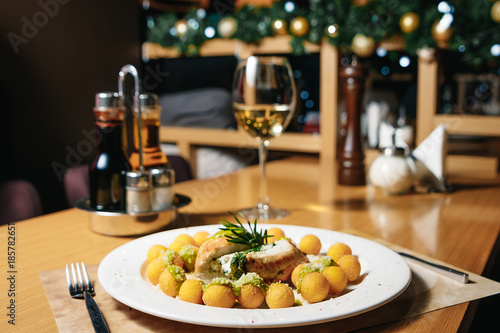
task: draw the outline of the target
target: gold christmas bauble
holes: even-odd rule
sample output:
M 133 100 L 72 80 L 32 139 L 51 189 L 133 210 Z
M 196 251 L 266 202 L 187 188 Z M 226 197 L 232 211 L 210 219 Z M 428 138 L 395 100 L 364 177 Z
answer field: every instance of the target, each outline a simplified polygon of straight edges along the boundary
M 272 28 L 274 35 L 285 35 L 288 33 L 287 28 L 287 23 L 285 20 L 281 19 L 277 19 L 272 22 Z
M 218 25 L 218 32 L 221 37 L 225 38 L 229 38 L 236 32 L 237 26 L 237 22 L 235 18 L 231 17 L 226 17 L 221 20 Z
M 184 36 L 188 29 L 188 24 L 187 20 L 183 19 L 181 19 L 177 21 L 174 26 L 175 26 L 177 33 L 177 35 L 181 37 Z
M 500 1 L 496 1 L 493 5 L 491 9 L 491 16 L 492 18 L 495 22 L 500 23 Z
M 325 29 L 328 36 L 333 38 L 338 36 L 338 25 L 336 24 L 331 24 Z
M 352 41 L 352 49 L 358 56 L 363 57 L 368 57 L 372 55 L 375 51 L 376 47 L 374 39 L 371 37 L 360 34 L 356 34 Z
M 352 4 L 355 6 L 363 6 L 367 5 L 370 1 L 371 0 L 352 0 Z
M 298 17 L 294 19 L 293 19 L 290 25 L 290 29 L 291 33 L 295 35 L 295 36 L 302 37 L 306 35 L 308 33 L 309 29 L 309 23 L 306 18 L 302 17 Z
M 410 33 L 416 30 L 418 27 L 420 23 L 420 19 L 419 15 L 413 12 L 408 12 L 410 13 L 405 13 L 401 18 L 399 22 L 400 28 L 403 33 Z
M 432 25 L 431 32 L 432 36 L 435 41 L 436 41 L 438 46 L 441 48 L 446 48 L 448 47 L 448 43 L 453 33 L 453 27 L 451 26 L 440 24 L 440 20 L 438 20 Z

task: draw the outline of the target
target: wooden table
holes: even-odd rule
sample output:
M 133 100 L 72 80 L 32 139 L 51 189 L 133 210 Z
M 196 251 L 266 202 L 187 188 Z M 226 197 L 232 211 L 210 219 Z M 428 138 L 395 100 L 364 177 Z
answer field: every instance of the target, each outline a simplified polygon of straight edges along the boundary
M 311 157 L 296 157 L 270 163 L 268 167 L 270 198 L 273 205 L 290 209 L 293 214 L 275 223 L 310 226 L 334 230 L 355 229 L 363 233 L 388 241 L 478 274 L 483 273 L 494 248 L 500 228 L 500 178 L 476 179 L 451 177 L 457 191 L 450 194 L 417 194 L 387 197 L 371 186 L 349 187 L 336 185 L 334 165 L 318 165 L 318 159 Z M 4 273 L 1 279 L 2 307 L 4 314 L 9 301 L 6 297 L 9 286 L 8 276 L 7 239 L 9 229 L 15 233 L 15 272 L 16 332 L 49 332 L 58 331 L 38 273 L 48 270 L 62 269 L 69 262 L 84 261 L 88 264 L 98 264 L 108 252 L 133 238 L 111 237 L 94 233 L 88 229 L 88 216 L 77 208 L 63 211 L 0 227 L 2 249 L 0 257 Z M 228 212 L 253 205 L 257 195 L 258 167 L 251 167 L 232 174 L 213 179 L 184 182 L 176 185 L 176 192 L 191 197 L 194 201 L 182 210 L 177 223 L 178 227 L 217 223 L 221 216 L 228 217 Z M 456 331 L 467 322 L 469 302 L 375 328 L 390 331 L 418 332 L 439 331 Z M 10 331 L 13 327 L 7 324 L 6 315 L 1 315 L 0 332 Z M 289 331 L 303 331 L 298 328 Z

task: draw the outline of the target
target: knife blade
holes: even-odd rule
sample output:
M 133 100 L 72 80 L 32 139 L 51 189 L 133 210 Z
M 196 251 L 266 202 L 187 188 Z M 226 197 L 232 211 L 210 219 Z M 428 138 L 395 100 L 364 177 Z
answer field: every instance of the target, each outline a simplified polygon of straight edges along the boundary
M 398 252 L 398 254 L 406 258 L 408 258 L 419 263 L 436 272 L 446 276 L 450 278 L 465 284 L 468 282 L 469 278 L 468 274 L 442 265 L 436 264 L 403 252 Z
M 90 317 L 96 333 L 109 333 L 109 330 L 99 309 L 95 301 L 88 291 L 85 289 L 84 294 L 85 303 Z

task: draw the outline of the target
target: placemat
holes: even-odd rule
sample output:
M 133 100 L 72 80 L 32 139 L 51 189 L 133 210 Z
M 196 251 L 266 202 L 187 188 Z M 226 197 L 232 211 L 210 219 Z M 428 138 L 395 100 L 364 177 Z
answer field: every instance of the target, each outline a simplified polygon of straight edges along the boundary
M 345 332 L 377 325 L 415 316 L 439 309 L 493 295 L 500 293 L 500 283 L 469 272 L 470 280 L 468 284 L 463 284 L 438 274 L 412 262 L 408 262 L 412 272 L 412 280 L 407 290 L 390 303 L 366 313 L 349 318 L 320 324 L 311 325 L 307 328 L 319 332 Z M 255 329 L 239 328 L 234 329 L 211 327 L 182 323 L 152 316 L 133 309 L 115 300 L 103 290 L 96 278 L 98 265 L 87 265 L 88 270 L 96 289 L 95 299 L 111 332 L 204 332 L 204 333 L 241 331 L 246 332 L 271 330 L 267 329 L 259 330 Z M 73 299 L 69 296 L 64 269 L 40 272 L 40 276 L 55 319 L 60 332 L 94 332 L 85 304 L 83 300 Z M 383 241 L 376 240 L 397 251 L 404 251 L 435 263 L 450 266 L 444 263 Z M 282 330 L 288 332 L 302 332 L 304 327 L 273 329 L 273 332 Z M 361 235 L 353 230 L 348 233 Z M 251 320 L 258 320 L 258 317 L 252 317 Z

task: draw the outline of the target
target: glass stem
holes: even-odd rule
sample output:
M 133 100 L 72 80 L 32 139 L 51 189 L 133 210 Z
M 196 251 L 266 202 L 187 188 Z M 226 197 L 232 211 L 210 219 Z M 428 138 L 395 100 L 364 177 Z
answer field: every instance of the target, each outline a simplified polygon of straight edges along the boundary
M 267 157 L 268 153 L 268 149 L 269 141 L 260 139 L 259 142 L 259 148 L 258 146 L 259 154 L 259 165 L 260 173 L 259 188 L 258 205 L 259 215 L 267 214 L 269 207 L 269 200 L 267 187 L 266 166 Z

